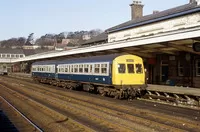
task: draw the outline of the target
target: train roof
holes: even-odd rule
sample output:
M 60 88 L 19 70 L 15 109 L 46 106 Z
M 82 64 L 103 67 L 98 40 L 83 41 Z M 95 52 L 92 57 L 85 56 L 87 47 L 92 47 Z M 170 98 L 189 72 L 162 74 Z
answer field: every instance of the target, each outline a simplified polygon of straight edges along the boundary
M 33 65 L 42 65 L 46 64 L 44 65 L 53 64 L 61 64 L 66 63 L 64 64 L 73 63 L 83 63 L 98 62 L 108 62 L 112 63 L 113 60 L 117 57 L 122 55 L 126 55 L 124 54 L 112 54 L 108 55 L 94 56 L 85 57 L 77 58 L 73 58 L 61 60 L 42 61 L 33 63 Z

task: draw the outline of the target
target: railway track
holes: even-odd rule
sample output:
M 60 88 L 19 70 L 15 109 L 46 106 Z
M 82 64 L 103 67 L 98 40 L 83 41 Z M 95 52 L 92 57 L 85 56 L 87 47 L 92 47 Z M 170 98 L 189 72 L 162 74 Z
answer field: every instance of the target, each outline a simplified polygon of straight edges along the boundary
M 8 117 L 4 117 L 3 121 L 2 119 L 2 124 L 4 123 L 5 127 L 4 125 L 2 129 L 0 130 L 3 131 L 10 131 L 19 132 L 17 131 L 23 132 L 28 131 L 43 132 L 43 130 L 41 129 L 35 124 L 30 120 L 22 113 L 10 103 L 4 98 L 1 96 L 0 95 L 0 100 L 1 104 L 0 108 L 4 111 L 2 112 L 7 114 L 5 115 L 8 115 L 10 119 L 5 119 Z
M 42 85 L 32 84 L 29 82 L 21 81 L 21 80 L 10 85 L 9 82 L 14 82 L 14 79 L 9 79 L 7 83 L 6 82 L 2 83 L 10 93 L 14 93 L 19 96 L 24 96 L 29 99 L 33 100 L 40 103 L 42 105 L 60 113 L 65 116 L 76 121 L 85 126 L 90 126 L 89 128 L 93 130 L 104 131 L 110 131 L 108 130 L 117 131 L 178 131 L 185 131 L 183 130 L 192 131 L 199 131 L 200 129 L 198 125 L 199 118 L 195 119 L 195 114 L 189 117 L 193 118 L 186 117 L 182 117 L 177 114 L 177 118 L 175 115 L 166 114 L 166 109 L 164 112 L 160 109 L 161 113 L 150 110 L 155 110 L 155 107 L 152 108 L 149 106 L 150 111 L 143 106 L 142 105 L 143 109 L 131 106 L 133 102 L 129 102 L 123 103 L 126 101 L 113 100 L 106 98 L 107 99 L 99 97 L 101 96 L 91 97 L 86 96 L 88 95 L 88 93 L 80 92 L 87 95 L 80 95 L 80 93 L 64 92 L 61 90 L 48 88 L 47 86 Z M 168 112 L 172 111 L 176 111 L 179 109 L 174 107 L 168 110 Z M 182 116 L 184 115 L 184 108 L 179 111 L 183 111 Z M 189 111 L 185 110 L 186 114 Z M 135 104 L 138 101 L 134 101 Z
M 171 105 L 179 107 L 182 107 L 194 109 L 200 109 L 200 95 L 198 96 L 186 95 L 174 93 L 167 92 L 157 91 L 148 90 L 145 96 L 136 99 L 147 101 L 159 103 Z M 32 82 L 31 75 L 28 75 L 24 76 L 23 74 L 19 76 L 17 75 L 11 75 L 11 77 L 18 78 L 18 79 L 27 80 L 28 82 Z

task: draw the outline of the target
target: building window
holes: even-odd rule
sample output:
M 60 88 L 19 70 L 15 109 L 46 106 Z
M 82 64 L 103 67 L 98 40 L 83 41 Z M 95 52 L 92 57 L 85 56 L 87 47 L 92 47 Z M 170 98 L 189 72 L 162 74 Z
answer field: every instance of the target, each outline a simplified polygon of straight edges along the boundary
M 118 64 L 118 72 L 121 73 L 125 73 L 126 69 L 125 64 Z
M 200 76 L 200 60 L 196 60 L 196 76 Z
M 178 76 L 183 76 L 183 64 L 180 60 L 178 63 Z
M 7 54 L 7 58 L 10 58 L 10 54 Z

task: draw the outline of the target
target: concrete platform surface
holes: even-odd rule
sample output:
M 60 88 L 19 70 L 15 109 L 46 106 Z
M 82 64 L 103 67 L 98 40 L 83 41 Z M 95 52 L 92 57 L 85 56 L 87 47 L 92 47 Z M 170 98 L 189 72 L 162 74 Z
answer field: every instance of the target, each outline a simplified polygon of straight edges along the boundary
M 196 96 L 200 96 L 200 88 L 183 87 L 173 86 L 157 85 L 148 84 L 147 90 L 151 91 L 166 92 L 170 93 L 183 94 Z

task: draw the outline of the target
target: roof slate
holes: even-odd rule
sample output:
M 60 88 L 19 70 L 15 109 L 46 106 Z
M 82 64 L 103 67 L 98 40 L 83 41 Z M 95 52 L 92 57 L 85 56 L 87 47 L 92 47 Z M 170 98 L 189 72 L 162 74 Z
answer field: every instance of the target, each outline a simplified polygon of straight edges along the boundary
M 106 40 L 108 39 L 108 36 L 106 32 L 104 32 L 100 34 L 93 38 L 88 40 L 81 44 L 82 45 L 90 44 L 93 43 Z
M 105 31 L 108 32 L 115 32 L 116 30 L 120 30 L 122 28 L 127 27 L 132 25 L 137 24 L 148 21 L 155 19 L 160 18 L 171 15 L 178 13 L 179 13 L 190 10 L 196 8 L 200 7 L 196 5 L 198 4 L 195 2 L 193 3 L 191 3 L 180 6 L 166 10 L 159 12 L 155 14 L 153 14 L 147 15 L 137 19 L 131 20 L 126 22 L 110 28 Z M 131 28 L 130 26 L 129 28 Z

